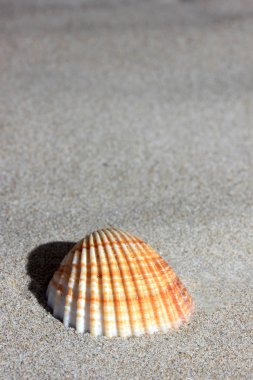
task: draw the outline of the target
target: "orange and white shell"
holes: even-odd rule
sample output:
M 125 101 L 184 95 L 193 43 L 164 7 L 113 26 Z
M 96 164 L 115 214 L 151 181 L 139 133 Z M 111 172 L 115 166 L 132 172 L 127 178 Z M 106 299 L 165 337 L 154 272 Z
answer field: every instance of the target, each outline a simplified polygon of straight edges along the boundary
M 88 331 L 95 336 L 104 335 L 108 337 L 122 336 L 120 337 L 137 336 L 147 333 L 166 332 L 171 328 L 176 329 L 183 323 L 188 321 L 193 308 L 193 302 L 187 290 L 164 259 L 153 249 L 143 241 L 127 232 L 124 232 L 114 228 L 108 228 L 94 232 L 76 244 L 66 256 L 48 285 L 47 294 L 47 303 L 52 310 L 54 316 L 63 321 L 65 326 L 71 326 L 81 333 Z

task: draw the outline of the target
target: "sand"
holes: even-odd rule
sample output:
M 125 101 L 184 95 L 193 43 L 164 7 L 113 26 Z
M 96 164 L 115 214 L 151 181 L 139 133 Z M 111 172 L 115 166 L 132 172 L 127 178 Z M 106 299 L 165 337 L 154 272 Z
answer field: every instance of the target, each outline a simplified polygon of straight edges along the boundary
M 252 379 L 252 290 L 253 211 L 252 207 L 253 175 L 253 2 L 249 1 L 178 1 L 118 1 L 0 0 L 0 90 L 1 222 L 1 379 Z M 196 311 L 191 323 L 176 332 L 126 339 L 93 338 L 87 333 L 82 337 L 55 319 L 45 307 L 45 291 L 48 280 L 72 244 L 93 230 L 111 224 L 140 236 L 161 253 L 187 286 L 196 303 Z

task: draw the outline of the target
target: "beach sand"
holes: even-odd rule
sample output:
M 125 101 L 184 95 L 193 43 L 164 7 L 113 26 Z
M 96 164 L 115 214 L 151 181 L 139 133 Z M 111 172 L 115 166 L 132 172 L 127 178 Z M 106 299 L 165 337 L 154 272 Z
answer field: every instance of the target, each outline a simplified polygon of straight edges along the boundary
M 145 1 L 120 1 L 0 0 L 0 63 L 1 251 L 1 351 L 0 379 L 252 379 L 252 290 L 253 213 L 252 204 L 253 182 L 253 2 L 245 0 Z M 196 310 L 190 324 L 175 332 L 125 339 L 94 338 L 87 333 L 82 336 L 55 319 L 45 305 L 45 291 L 48 282 L 61 260 L 74 243 L 90 232 L 109 224 L 127 230 L 144 239 L 166 259 L 187 287 L 195 300 Z

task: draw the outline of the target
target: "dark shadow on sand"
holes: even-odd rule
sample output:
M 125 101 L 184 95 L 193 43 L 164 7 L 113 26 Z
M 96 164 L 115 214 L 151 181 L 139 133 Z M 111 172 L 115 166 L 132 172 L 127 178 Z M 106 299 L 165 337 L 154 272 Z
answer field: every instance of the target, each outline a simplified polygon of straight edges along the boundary
M 33 293 L 40 304 L 44 307 L 46 307 L 46 291 L 48 283 L 52 277 L 54 273 L 60 264 L 64 257 L 71 249 L 75 243 L 67 241 L 69 242 L 52 242 L 45 244 L 41 245 L 37 247 L 29 253 L 26 267 L 27 273 L 30 277 L 29 290 Z

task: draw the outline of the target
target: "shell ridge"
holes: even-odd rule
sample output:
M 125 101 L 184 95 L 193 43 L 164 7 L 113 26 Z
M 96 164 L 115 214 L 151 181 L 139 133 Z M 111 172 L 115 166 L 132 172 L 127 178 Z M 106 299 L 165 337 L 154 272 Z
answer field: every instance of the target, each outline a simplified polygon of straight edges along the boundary
M 93 233 L 89 237 L 89 241 L 88 245 L 90 253 L 91 279 L 91 285 L 90 308 L 90 330 L 91 334 L 95 336 L 103 334 L 103 324 L 101 320 L 102 310 L 101 300 L 100 273 L 100 269 L 101 271 L 99 260 L 98 253 L 93 243 Z
M 137 282 L 135 278 L 133 270 L 137 267 L 137 268 L 140 273 L 140 270 L 138 266 L 134 263 L 131 264 L 130 260 L 128 258 L 128 252 L 126 252 L 126 248 L 122 245 L 121 246 L 124 253 L 124 257 L 129 269 L 134 286 L 136 296 L 135 296 L 139 310 L 139 315 L 141 319 L 142 328 L 144 332 L 148 329 L 150 316 L 149 315 L 149 319 L 146 318 L 146 313 L 144 313 L 143 305 L 141 301 L 141 288 L 140 290 Z M 114 230 L 115 231 L 111 231 L 112 236 L 114 236 L 119 242 L 121 236 L 119 232 Z M 138 323 L 134 321 L 133 326 L 137 324 Z M 138 329 L 140 329 L 140 326 L 137 326 Z
M 76 270 L 73 287 L 72 293 L 71 308 L 70 323 L 72 327 L 73 324 L 73 327 L 77 328 L 77 321 L 79 309 L 78 310 L 79 291 L 79 287 L 81 275 L 82 265 L 81 266 L 82 250 L 82 246 L 81 249 L 77 251 L 77 259 Z M 76 304 L 76 310 L 73 311 L 73 307 L 72 309 L 73 304 Z
M 83 244 L 80 260 L 81 267 L 78 286 L 77 303 L 76 325 L 76 328 L 78 332 L 83 333 L 86 329 L 87 328 L 86 323 L 86 311 L 85 306 L 87 303 L 86 291 L 87 283 L 87 250 L 85 244 Z
M 129 312 L 127 301 L 126 289 L 124 287 L 125 285 L 122 279 L 121 269 L 115 253 L 111 245 L 105 244 L 105 248 L 108 254 L 108 259 L 110 262 L 110 266 L 112 270 L 112 279 L 115 286 L 113 290 L 114 292 L 114 302 L 116 315 L 116 319 L 118 334 L 120 336 L 124 336 L 125 332 L 125 327 L 126 323 L 125 318 L 127 315 L 128 319 L 128 323 L 130 329 L 130 325 Z M 103 229 L 99 233 L 103 242 L 107 242 L 108 238 Z M 120 277 L 115 276 L 116 272 Z M 117 269 L 113 271 L 113 266 Z
M 147 259 L 147 263 L 153 280 L 157 287 L 159 291 L 156 295 L 159 301 L 160 309 L 161 307 L 162 320 L 163 326 L 167 329 L 172 325 L 171 321 L 169 317 L 169 307 L 162 296 L 163 292 L 163 286 L 161 282 L 159 270 L 155 267 L 152 257 L 150 258 L 147 253 L 143 246 L 139 244 L 138 247 L 142 253 L 145 258 Z M 130 234 L 126 232 L 126 233 L 129 237 Z
M 101 333 L 98 335 L 105 335 L 105 328 L 103 318 L 103 304 L 104 298 L 103 294 L 102 281 L 102 267 L 101 256 L 99 251 L 99 247 L 94 244 L 95 240 L 96 242 L 96 236 L 94 232 L 93 235 L 93 241 L 96 258 L 97 262 L 98 270 L 98 297 L 98 302 L 100 313 Z
M 75 318 L 73 314 L 74 312 L 75 315 L 75 308 L 73 313 L 72 312 L 72 307 L 74 296 L 73 298 L 76 289 L 77 283 L 77 278 L 78 272 L 77 268 L 78 266 L 77 264 L 80 258 L 80 253 L 77 249 L 76 251 L 75 249 L 72 261 L 72 268 L 67 287 L 66 300 L 64 311 L 64 319 L 63 317 L 64 326 L 68 327 L 72 322 L 72 318 L 76 319 Z
M 94 241 L 97 246 L 101 268 L 101 272 L 102 280 L 101 288 L 103 300 L 102 304 L 103 316 L 103 328 L 106 336 L 110 337 L 114 335 L 117 335 L 117 330 L 115 334 L 116 318 L 115 305 L 113 301 L 114 297 L 113 292 L 113 287 L 112 283 L 111 272 L 107 255 L 107 251 L 105 250 L 101 241 L 100 235 L 98 231 L 94 235 Z
M 66 299 L 67 287 L 65 290 L 64 285 L 64 280 L 66 280 L 66 273 L 67 273 L 67 284 L 71 273 L 71 269 L 68 273 L 66 271 L 66 266 L 67 266 L 72 262 L 74 254 L 74 251 L 71 250 L 67 256 L 63 259 L 58 269 L 50 282 L 50 284 L 55 290 L 55 293 L 53 301 L 54 301 L 52 308 L 53 312 L 53 315 L 58 315 L 58 312 L 61 307 L 62 303 L 62 301 Z M 55 279 L 60 272 L 60 279 L 56 280 Z M 56 283 L 56 289 L 54 284 L 54 280 Z M 63 314 L 60 319 L 63 320 Z M 62 267 L 62 271 L 61 273 L 61 269 Z M 62 290 L 63 287 L 63 292 Z
M 91 267 L 90 250 L 88 249 L 86 249 L 86 259 L 87 267 L 86 284 L 85 303 L 85 315 L 86 327 L 86 331 L 89 331 L 90 329 L 90 307 L 91 291 L 90 287 L 91 277 Z M 88 239 L 88 237 L 86 240 L 87 243 Z
M 110 252 L 110 247 L 107 246 L 103 231 L 98 231 L 99 236 L 101 241 L 104 246 L 104 247 L 106 254 L 105 254 L 107 262 L 110 277 L 113 301 L 113 305 L 115 321 L 116 336 L 119 335 L 120 331 L 120 316 L 123 312 L 121 305 L 121 303 L 117 306 L 115 301 L 117 297 L 116 290 L 120 291 L 119 290 L 119 289 L 114 273 L 116 272 L 114 268 L 112 267 L 114 266 L 119 270 L 117 262 L 114 257 L 112 252 Z M 112 262 L 114 258 L 115 262 Z
M 124 291 L 125 301 L 126 303 L 129 320 L 129 328 L 131 332 L 131 335 L 134 335 L 133 326 L 134 322 L 133 321 L 133 317 L 131 311 L 131 306 L 129 302 L 131 297 L 128 296 L 130 292 L 126 281 L 124 281 L 124 272 L 125 272 L 123 268 L 124 267 L 124 263 L 122 263 L 122 259 L 119 259 L 119 256 L 117 251 L 114 245 L 112 245 L 112 250 L 114 254 L 114 256 L 117 262 L 121 277 L 121 280 Z M 102 230 L 106 236 L 109 241 L 111 241 L 111 230 Z M 127 262 L 124 260 L 127 264 L 129 270 L 130 270 Z M 119 246 L 117 246 L 117 249 L 119 249 Z

